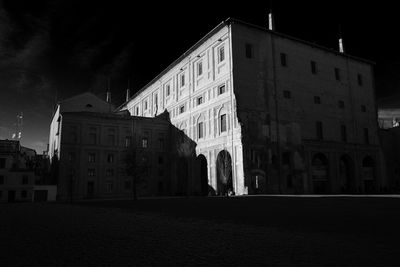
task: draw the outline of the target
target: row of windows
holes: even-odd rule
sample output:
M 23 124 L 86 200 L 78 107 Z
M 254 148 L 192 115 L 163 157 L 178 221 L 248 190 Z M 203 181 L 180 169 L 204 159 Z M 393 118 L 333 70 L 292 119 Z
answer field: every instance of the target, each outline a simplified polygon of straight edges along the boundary
M 317 121 L 315 125 L 316 129 L 316 137 L 318 140 L 322 140 L 324 139 L 323 124 L 321 121 Z M 343 142 L 347 142 L 347 128 L 345 125 L 341 125 L 340 128 L 340 133 L 341 141 Z M 370 143 L 369 138 L 369 133 L 368 128 L 364 128 L 363 131 L 363 140 L 365 144 L 369 144 Z
M 227 118 L 226 114 L 221 114 L 219 118 L 219 125 L 220 133 L 223 133 L 227 131 Z M 199 121 L 197 125 L 197 135 L 198 139 L 204 138 L 204 123 L 203 121 Z
M 283 53 L 280 53 L 280 60 L 281 66 L 286 67 L 288 67 L 288 58 L 287 54 Z M 313 74 L 318 74 L 318 71 L 317 62 L 311 60 L 310 63 L 310 72 Z M 334 70 L 334 76 L 337 81 L 341 81 L 342 79 L 341 75 L 341 71 L 339 68 L 335 67 Z M 357 82 L 359 86 L 363 86 L 363 79 L 362 74 L 358 73 L 357 76 Z M 246 57 L 247 55 L 247 47 L 246 49 Z
M 20 195 L 21 198 L 23 199 L 27 198 L 28 194 L 26 190 L 21 190 Z M 0 190 L 0 199 L 4 198 L 3 197 L 3 191 Z
M 289 99 L 291 99 L 292 98 L 291 91 L 285 90 L 284 89 L 283 94 L 284 98 Z M 321 97 L 319 96 L 314 96 L 314 104 L 321 104 Z M 343 100 L 339 100 L 338 103 L 338 107 L 342 109 L 346 108 L 345 107 L 345 104 Z M 360 108 L 361 112 L 366 112 L 367 109 L 365 105 L 361 105 Z
M 199 96 L 194 100 L 195 105 L 197 106 L 202 104 L 205 103 L 204 97 L 203 96 Z M 223 85 L 218 86 L 218 90 L 217 91 L 218 95 L 224 94 L 226 92 L 226 88 L 225 84 L 221 84 Z M 187 111 L 186 106 L 186 104 L 182 104 L 184 105 L 179 106 L 179 114 L 182 114 L 186 112 Z

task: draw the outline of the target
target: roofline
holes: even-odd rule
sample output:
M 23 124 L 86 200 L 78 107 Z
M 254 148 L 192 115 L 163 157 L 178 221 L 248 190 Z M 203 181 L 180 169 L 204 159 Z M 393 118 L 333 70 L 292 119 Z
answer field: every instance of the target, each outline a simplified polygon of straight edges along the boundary
M 338 51 L 333 49 L 294 37 L 288 35 L 264 28 L 260 26 L 237 19 L 232 18 L 228 18 L 223 21 L 214 28 L 204 36 L 197 42 L 192 46 L 177 59 L 169 65 L 154 78 L 140 89 L 127 100 L 122 104 L 118 106 L 115 110 L 119 110 L 132 100 L 134 98 L 141 93 L 148 87 L 159 79 L 163 75 L 170 70 L 179 63 L 189 54 L 199 47 L 202 44 L 211 36 L 225 26 L 235 23 L 241 24 L 250 27 L 272 34 L 311 46 L 337 55 L 343 57 L 352 59 L 363 62 L 368 64 L 375 65 L 375 62 L 365 59 L 349 55 L 345 53 L 341 53 Z

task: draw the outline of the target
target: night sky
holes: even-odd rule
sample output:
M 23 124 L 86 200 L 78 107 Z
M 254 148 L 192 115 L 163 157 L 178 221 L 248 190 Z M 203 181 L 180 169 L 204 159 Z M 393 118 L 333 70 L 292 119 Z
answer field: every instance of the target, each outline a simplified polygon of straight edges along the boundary
M 111 1 L 76 1 L 66 0 L 42 1 L 0 0 L 0 139 L 11 138 L 17 113 L 23 112 L 24 118 L 22 145 L 36 149 L 39 154 L 46 148 L 51 117 L 56 101 L 88 90 L 104 98 L 108 78 L 110 78 L 113 103 L 118 104 L 122 103 L 129 78 L 132 91 L 137 91 L 223 20 L 232 17 L 262 26 L 266 25 L 270 2 L 232 1 L 217 4 L 217 1 L 190 1 L 178 3 L 159 3 L 155 1 Z M 394 94 L 399 90 L 400 58 L 399 54 L 400 42 L 397 33 L 399 24 L 395 6 L 381 3 L 369 4 L 365 2 L 351 6 L 345 1 L 274 1 L 273 6 L 277 31 L 331 48 L 337 49 L 338 25 L 341 26 L 347 53 L 376 62 L 376 91 L 378 98 Z

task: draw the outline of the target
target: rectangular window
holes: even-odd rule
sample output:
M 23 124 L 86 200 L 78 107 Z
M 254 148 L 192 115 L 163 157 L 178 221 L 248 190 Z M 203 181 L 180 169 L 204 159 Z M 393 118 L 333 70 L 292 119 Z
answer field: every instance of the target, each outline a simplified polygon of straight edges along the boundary
M 344 101 L 340 100 L 339 102 L 338 100 L 338 106 L 339 108 L 344 109 L 345 106 Z
M 314 103 L 317 104 L 321 104 L 321 100 L 319 96 L 314 96 Z
M 23 175 L 22 178 L 22 184 L 25 184 L 23 185 L 28 184 L 28 176 L 27 175 Z
M 315 61 L 311 61 L 311 70 L 312 74 L 316 74 L 317 72 L 317 66 Z
M 169 96 L 170 94 L 170 85 L 168 85 L 170 84 L 166 85 L 166 95 Z
M 225 55 L 224 46 L 221 46 L 218 50 L 218 63 L 220 63 L 224 61 L 225 59 Z
M 283 92 L 284 98 L 289 99 L 291 98 L 291 92 L 287 90 L 286 90 L 284 91 Z
M 203 129 L 203 122 L 199 122 L 198 125 L 198 139 L 204 138 L 203 137 L 204 132 Z
M 247 43 L 246 45 L 245 43 L 245 52 L 246 58 L 252 58 L 253 56 L 253 47 L 252 45 Z
M 201 76 L 203 74 L 202 61 L 201 61 L 197 63 L 197 76 Z
M 144 103 L 144 110 L 147 110 L 148 106 L 148 104 L 146 100 Z
M 113 191 L 113 182 L 109 181 L 107 182 L 106 183 L 106 189 L 108 193 L 114 192 Z
M 0 158 L 0 169 L 4 169 L 6 165 L 6 158 Z
M 180 106 L 179 110 L 179 114 L 181 114 L 185 112 L 185 105 L 181 105 L 183 106 Z
M 21 193 L 21 198 L 23 199 L 27 198 L 27 191 L 26 190 L 22 190 Z
M 364 142 L 365 144 L 369 144 L 370 143 L 369 140 L 369 135 L 368 128 L 364 128 L 363 133 L 364 131 Z
M 358 85 L 361 86 L 363 85 L 363 81 L 362 76 L 363 75 L 359 74 L 357 76 Z
M 334 71 L 335 75 L 335 79 L 339 81 L 340 81 L 341 77 L 340 76 L 340 72 L 339 68 L 335 68 Z
M 136 115 L 139 115 L 139 107 L 136 107 Z
M 88 176 L 91 177 L 95 176 L 95 169 L 91 169 L 93 168 L 89 169 L 88 170 Z
M 365 105 L 361 105 L 361 110 L 362 112 L 366 112 L 366 106 Z
M 287 65 L 287 55 L 285 53 L 281 53 L 280 56 L 281 66 L 282 66 L 286 67 Z
M 113 163 L 114 161 L 114 155 L 112 154 L 108 154 L 107 157 L 107 162 L 109 163 Z
M 221 132 L 223 132 L 227 131 L 227 125 L 226 114 L 222 114 L 220 117 L 220 126 Z
M 316 135 L 317 139 L 322 140 L 323 138 L 323 126 L 321 121 L 317 121 L 316 124 Z
M 148 146 L 148 139 L 146 138 L 142 138 L 142 148 L 147 148 Z
M 347 142 L 347 130 L 345 125 L 341 125 L 341 141 L 343 142 Z
M 224 93 L 225 91 L 225 85 L 220 85 L 218 88 L 218 93 L 219 95 Z
M 199 105 L 203 103 L 203 97 L 201 96 L 199 97 L 198 97 L 196 101 L 197 103 L 197 105 Z
M 95 153 L 89 153 L 88 156 L 88 161 L 89 163 L 93 163 L 97 160 L 96 159 L 95 155 L 96 157 Z
M 184 72 L 182 75 L 181 73 L 180 80 L 180 87 L 183 87 L 185 84 L 185 77 Z
M 4 176 L 2 175 L 0 175 L 0 185 L 4 184 L 5 182 Z
M 158 157 L 158 162 L 159 164 L 163 164 L 163 157 L 161 156 Z

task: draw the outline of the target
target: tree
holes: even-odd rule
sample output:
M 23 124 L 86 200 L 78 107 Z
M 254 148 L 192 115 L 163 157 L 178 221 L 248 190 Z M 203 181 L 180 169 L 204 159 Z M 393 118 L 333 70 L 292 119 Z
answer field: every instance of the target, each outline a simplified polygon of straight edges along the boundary
M 145 175 L 148 171 L 148 163 L 147 158 L 142 152 L 142 157 L 138 157 L 140 156 L 138 152 L 134 149 L 131 147 L 127 149 L 126 156 L 125 155 L 126 173 L 131 177 L 132 185 L 132 191 L 133 199 L 137 201 L 137 188 L 138 184 L 144 182 L 144 177 Z

